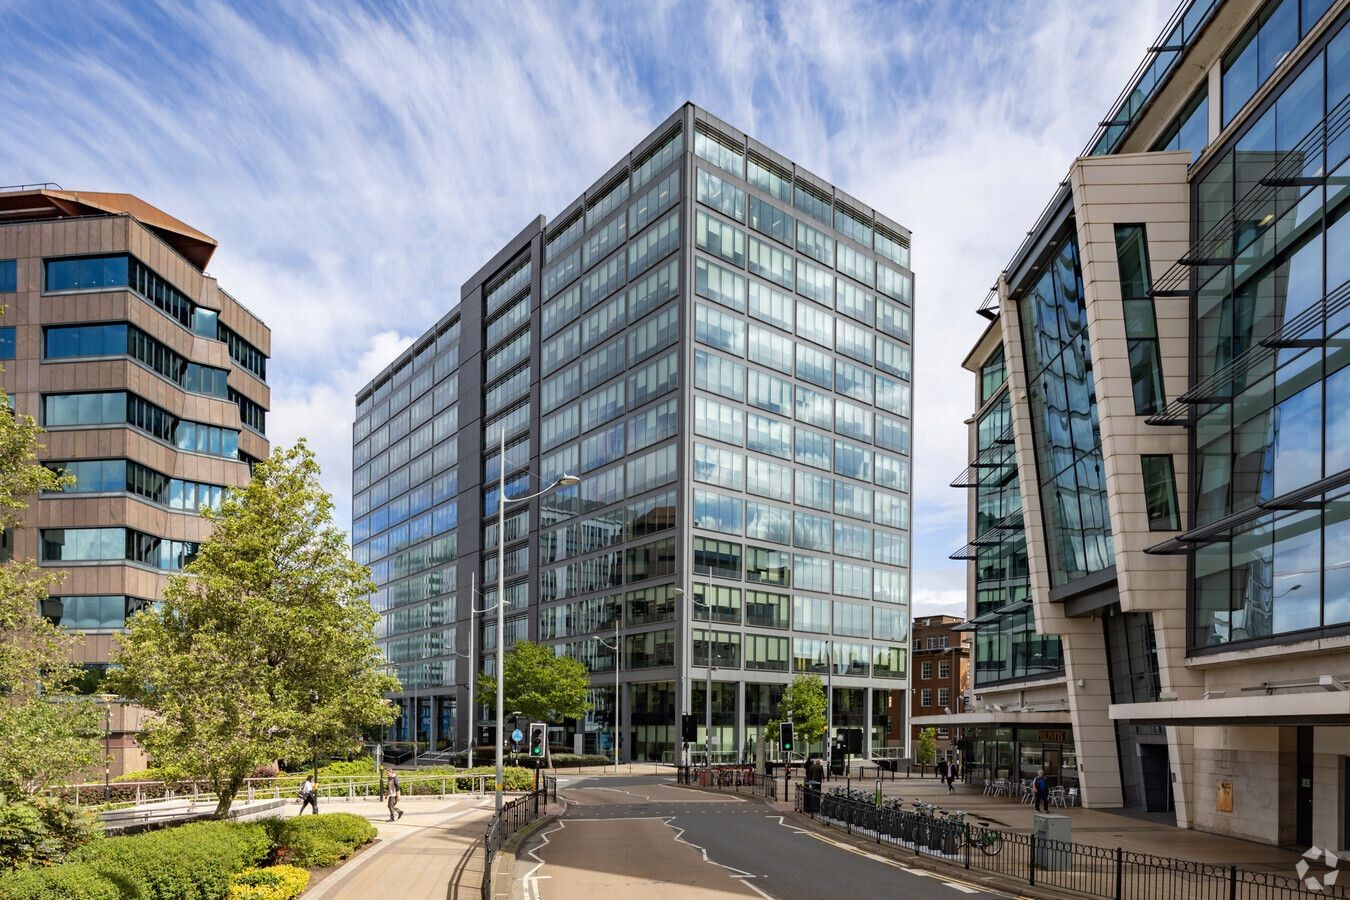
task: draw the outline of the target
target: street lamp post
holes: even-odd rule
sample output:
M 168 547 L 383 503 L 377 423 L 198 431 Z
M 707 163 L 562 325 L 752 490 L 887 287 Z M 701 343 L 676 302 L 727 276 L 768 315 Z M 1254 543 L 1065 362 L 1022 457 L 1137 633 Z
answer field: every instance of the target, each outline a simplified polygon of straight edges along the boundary
M 621 656 L 620 647 L 620 609 L 616 603 L 614 643 L 612 647 L 597 635 L 592 638 L 601 646 L 614 651 L 615 686 L 612 729 L 614 761 L 617 771 L 620 763 L 619 738 Z
M 826 747 L 826 773 L 828 778 L 832 773 L 833 742 L 833 677 L 834 671 L 833 648 L 833 641 L 826 640 L 827 654 L 827 706 Z
M 553 483 L 535 494 L 514 498 L 507 498 L 505 494 L 506 452 L 506 434 L 503 428 L 500 438 L 499 450 L 498 507 L 497 565 L 496 634 L 497 645 L 496 666 L 496 738 L 495 771 L 495 808 L 499 813 L 503 807 L 503 756 L 505 712 L 504 708 L 505 602 L 504 587 L 505 510 L 508 503 L 524 502 L 543 495 L 556 488 L 574 485 L 580 481 L 578 477 L 564 473 Z
M 705 767 L 707 774 L 707 783 L 711 786 L 712 712 L 712 702 L 711 698 L 712 684 L 713 660 L 712 604 L 691 595 L 691 601 L 694 606 L 702 606 L 706 611 L 707 635 L 707 649 L 705 695 Z M 677 597 L 686 595 L 683 589 L 677 588 L 673 592 Z
M 473 603 L 478 594 L 476 587 L 476 571 L 471 576 L 471 591 L 469 599 L 470 622 L 469 635 L 469 648 L 467 654 L 455 652 L 455 656 L 468 659 L 469 664 L 468 687 L 468 714 L 467 767 L 472 769 L 474 764 L 475 727 L 475 684 L 477 673 L 475 658 L 476 627 L 474 618 L 477 613 L 487 613 L 488 608 L 479 609 Z

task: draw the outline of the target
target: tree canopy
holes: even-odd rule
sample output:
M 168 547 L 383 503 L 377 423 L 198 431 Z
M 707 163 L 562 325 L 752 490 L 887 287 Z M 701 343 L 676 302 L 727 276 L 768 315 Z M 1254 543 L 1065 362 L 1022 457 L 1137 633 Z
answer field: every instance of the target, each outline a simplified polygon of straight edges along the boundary
M 571 657 L 557 657 L 551 648 L 529 641 L 517 641 L 504 657 L 504 702 L 506 713 L 518 712 L 533 721 L 558 723 L 567 718 L 581 718 L 591 708 L 586 696 L 590 688 L 588 671 L 581 662 Z M 477 686 L 478 696 L 490 705 L 495 704 L 496 680 L 489 675 L 480 675 Z
M 826 731 L 826 712 L 827 706 L 824 683 L 818 675 L 804 674 L 794 677 L 785 690 L 779 704 L 776 720 L 770 723 L 770 733 L 777 728 L 779 722 L 790 721 L 793 725 L 794 735 L 801 744 L 809 746 L 822 738 Z
M 202 510 L 214 528 L 184 572 L 170 579 L 159 608 L 133 616 L 114 656 L 119 667 L 110 684 L 152 712 L 140 740 L 157 765 L 175 767 L 189 777 L 205 779 L 220 798 L 216 814 L 223 817 L 246 778 L 257 766 L 278 759 L 305 759 L 314 754 L 351 751 L 359 742 L 360 731 L 391 722 L 396 712 L 383 693 L 400 689 L 396 678 L 382 673 L 383 661 L 373 637 L 376 615 L 366 598 L 375 589 L 367 568 L 349 557 L 346 534 L 333 525 L 331 497 L 319 486 L 319 464 L 303 439 L 293 448 L 278 448 L 256 467 L 249 485 L 229 492 L 217 512 Z
M 0 565 L 0 689 L 6 696 L 0 704 L 0 797 L 15 799 L 37 794 L 50 785 L 92 771 L 102 757 L 98 738 L 103 715 L 91 698 L 78 695 L 71 689 L 82 668 L 72 660 L 82 637 L 68 633 L 44 618 L 40 611 L 52 588 L 62 581 L 65 573 L 44 571 L 30 561 L 11 559 Z M 69 476 L 60 476 L 37 462 L 41 429 L 30 416 L 14 415 L 7 404 L 0 404 L 0 527 L 11 529 L 23 525 L 30 498 L 42 491 L 55 491 L 74 483 Z

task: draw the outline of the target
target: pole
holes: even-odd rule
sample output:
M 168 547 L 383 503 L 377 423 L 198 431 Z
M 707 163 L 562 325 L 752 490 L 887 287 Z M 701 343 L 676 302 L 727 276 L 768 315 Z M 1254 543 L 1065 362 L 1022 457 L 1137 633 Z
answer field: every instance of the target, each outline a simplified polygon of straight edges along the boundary
M 475 635 L 476 629 L 474 619 L 475 611 L 476 571 L 471 574 L 471 591 L 469 599 L 470 615 L 468 693 L 468 734 L 467 767 L 472 770 L 473 764 L 474 746 L 476 737 L 474 695 L 477 670 L 474 653 Z
M 104 799 L 105 803 L 110 802 L 110 733 L 111 703 L 105 700 L 105 782 Z
M 827 775 L 832 772 L 833 741 L 832 737 L 833 719 L 833 690 L 832 683 L 834 667 L 833 658 L 833 641 L 826 641 L 827 653 L 827 716 L 826 737 Z
M 615 685 L 613 722 L 614 742 L 614 760 L 617 774 L 620 761 L 619 740 L 620 729 L 621 693 L 620 680 L 621 662 L 620 641 L 620 619 L 622 608 L 616 603 L 615 613 Z
M 498 492 L 499 513 L 498 518 L 497 591 L 496 724 L 495 807 L 498 813 L 502 810 L 503 804 L 504 685 L 505 625 L 504 566 L 505 520 L 506 497 L 505 492 L 505 431 L 503 427 L 500 439 Z
M 705 731 L 703 737 L 703 750 L 707 772 L 707 787 L 713 787 L 713 604 L 705 602 L 702 608 L 707 610 L 707 686 L 703 692 L 703 706 L 705 710 L 706 722 L 702 724 Z

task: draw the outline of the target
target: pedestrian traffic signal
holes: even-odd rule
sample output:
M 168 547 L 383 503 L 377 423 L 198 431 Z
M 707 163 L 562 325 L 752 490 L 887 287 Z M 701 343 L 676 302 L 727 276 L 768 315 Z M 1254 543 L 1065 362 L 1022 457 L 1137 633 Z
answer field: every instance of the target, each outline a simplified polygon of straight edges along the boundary
M 780 745 L 782 752 L 787 753 L 793 751 L 793 724 L 790 722 L 782 722 L 780 725 Z
M 545 746 L 547 727 L 545 723 L 532 723 L 529 727 L 529 753 L 531 757 L 543 757 L 545 753 Z
M 681 738 L 683 742 L 694 743 L 697 739 L 697 724 L 696 717 L 691 714 L 684 714 L 681 718 Z

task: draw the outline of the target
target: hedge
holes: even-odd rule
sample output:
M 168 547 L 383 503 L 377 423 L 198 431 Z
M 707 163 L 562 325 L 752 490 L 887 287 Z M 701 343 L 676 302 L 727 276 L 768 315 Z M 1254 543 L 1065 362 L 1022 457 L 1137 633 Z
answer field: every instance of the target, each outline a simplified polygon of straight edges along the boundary
M 232 877 L 228 900 L 292 900 L 302 894 L 309 881 L 310 874 L 304 869 L 289 865 L 278 865 L 264 868 L 250 868 L 236 874 Z
M 56 866 L 28 869 L 0 876 L 0 900 L 186 900 L 190 898 L 208 900 L 233 896 L 236 874 L 274 859 L 306 867 L 331 866 L 377 836 L 374 827 L 361 816 L 338 813 L 245 823 L 225 822 L 194 823 L 137 835 L 96 840 L 72 853 L 66 862 Z M 237 896 L 282 899 L 295 894 L 262 893 Z
M 363 817 L 347 813 L 335 813 L 319 816 L 299 816 L 283 819 L 264 820 L 276 850 L 276 861 L 306 868 L 329 867 L 348 857 L 356 848 L 373 841 L 377 833 L 373 825 Z

